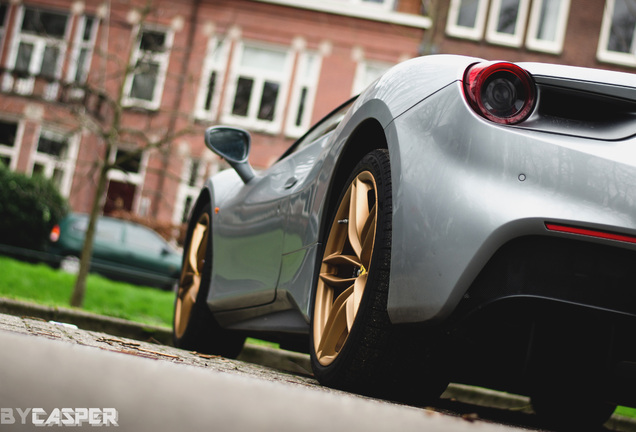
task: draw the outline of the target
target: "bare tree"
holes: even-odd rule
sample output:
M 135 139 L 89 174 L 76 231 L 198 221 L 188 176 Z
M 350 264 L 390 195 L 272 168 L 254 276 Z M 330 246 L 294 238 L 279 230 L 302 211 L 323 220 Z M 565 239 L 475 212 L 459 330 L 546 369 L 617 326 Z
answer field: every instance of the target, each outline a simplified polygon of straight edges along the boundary
M 147 74 L 153 63 L 144 58 L 134 58 L 135 43 L 130 44 L 123 67 L 118 68 L 122 71 L 115 77 L 118 81 L 117 90 L 114 97 L 110 97 L 105 90 L 104 83 L 108 78 L 109 62 L 121 62 L 121 58 L 108 53 L 107 39 L 101 45 L 99 54 L 102 62 L 101 88 L 96 89 L 88 84 L 81 89 L 84 93 L 83 103 L 73 110 L 81 126 L 90 130 L 103 144 L 102 159 L 96 160 L 97 174 L 97 182 L 94 192 L 84 244 L 80 258 L 80 267 L 70 301 L 71 306 L 79 307 L 83 305 L 87 279 L 92 255 L 98 218 L 104 207 L 109 176 L 109 172 L 134 158 L 139 157 L 142 152 L 167 146 L 178 137 L 194 133 L 195 126 L 177 129 L 175 120 L 178 114 L 174 114 L 166 128 L 162 131 L 126 127 L 123 121 L 127 94 L 131 89 L 126 87 L 126 80 L 132 76 Z M 157 43 L 151 35 L 143 34 L 143 25 L 153 10 L 153 4 L 149 1 L 139 12 L 137 24 L 132 26 L 134 33 L 132 40 L 142 44 L 152 44 Z M 126 152 L 113 162 L 109 162 L 109 155 L 113 153 L 123 141 L 135 143 L 135 148 Z M 112 25 L 109 13 L 104 24 L 107 29 Z M 183 86 L 183 74 L 181 74 L 178 85 Z M 108 37 L 107 31 L 103 37 Z

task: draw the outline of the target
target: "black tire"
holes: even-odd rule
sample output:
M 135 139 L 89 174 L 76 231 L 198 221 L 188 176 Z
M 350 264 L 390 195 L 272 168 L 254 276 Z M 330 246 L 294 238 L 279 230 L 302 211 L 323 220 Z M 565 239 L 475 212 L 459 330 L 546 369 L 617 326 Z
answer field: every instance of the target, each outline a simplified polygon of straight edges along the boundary
M 231 358 L 237 357 L 243 346 L 245 338 L 220 327 L 206 303 L 211 278 L 212 258 L 212 251 L 210 234 L 211 230 L 211 206 L 207 205 L 192 217 L 194 223 L 190 225 L 186 239 L 181 274 L 176 291 L 173 325 L 173 340 L 176 347 L 208 354 L 213 354 Z
M 387 312 L 391 251 L 392 221 L 392 188 L 389 156 L 387 150 L 375 150 L 366 155 L 354 169 L 340 196 L 337 207 L 329 223 L 319 263 L 320 268 L 313 298 L 310 338 L 310 355 L 314 375 L 322 385 L 363 394 L 416 403 L 423 403 L 440 395 L 448 383 L 442 370 L 431 367 L 434 363 L 424 343 L 426 336 L 411 329 L 392 326 Z M 354 200 L 363 204 L 352 212 L 349 204 Z M 375 218 L 375 235 L 370 233 Z M 347 311 L 350 307 L 354 316 L 347 317 Z M 344 313 L 345 327 L 335 325 L 342 322 Z M 363 246 L 373 244 L 370 251 Z M 353 228 L 350 219 L 356 219 Z

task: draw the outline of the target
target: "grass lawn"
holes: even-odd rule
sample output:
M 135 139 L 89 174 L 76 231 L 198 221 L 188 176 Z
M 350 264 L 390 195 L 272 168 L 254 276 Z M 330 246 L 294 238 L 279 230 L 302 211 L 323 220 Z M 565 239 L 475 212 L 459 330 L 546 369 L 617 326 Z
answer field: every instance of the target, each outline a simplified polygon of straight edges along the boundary
M 88 278 L 83 310 L 99 314 L 122 318 L 142 323 L 167 327 L 171 327 L 173 310 L 174 293 L 147 287 L 140 287 L 110 280 L 91 273 Z M 33 302 L 47 306 L 70 307 L 69 302 L 76 276 L 52 268 L 44 264 L 31 264 L 0 256 L 0 297 Z
M 148 287 L 142 287 L 110 280 L 91 273 L 88 277 L 83 310 L 103 315 L 121 318 L 141 323 L 171 328 L 172 324 L 174 300 L 174 293 Z M 69 303 L 76 276 L 52 268 L 45 264 L 31 264 L 0 256 L 0 297 L 31 302 L 48 306 L 70 308 Z M 249 343 L 278 348 L 279 344 L 248 338 Z

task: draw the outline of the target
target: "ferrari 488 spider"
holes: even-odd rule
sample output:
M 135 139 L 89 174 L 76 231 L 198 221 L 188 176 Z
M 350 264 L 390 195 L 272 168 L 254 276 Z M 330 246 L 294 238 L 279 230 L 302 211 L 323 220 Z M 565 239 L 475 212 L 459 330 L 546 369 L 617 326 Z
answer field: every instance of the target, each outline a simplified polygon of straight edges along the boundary
M 393 67 L 359 96 L 335 110 L 289 148 L 272 167 L 257 174 L 248 163 L 250 135 L 241 129 L 217 126 L 206 130 L 206 144 L 234 167 L 209 179 L 192 211 L 175 308 L 174 335 L 176 346 L 229 356 L 238 355 L 246 335 L 277 341 L 284 347 L 309 351 L 315 377 L 325 385 L 372 395 L 422 401 L 439 395 L 451 380 L 529 395 L 537 413 L 554 422 L 588 425 L 605 422 L 617 404 L 636 406 L 636 105 L 636 75 L 547 64 L 491 62 L 469 57 L 444 55 L 416 58 Z

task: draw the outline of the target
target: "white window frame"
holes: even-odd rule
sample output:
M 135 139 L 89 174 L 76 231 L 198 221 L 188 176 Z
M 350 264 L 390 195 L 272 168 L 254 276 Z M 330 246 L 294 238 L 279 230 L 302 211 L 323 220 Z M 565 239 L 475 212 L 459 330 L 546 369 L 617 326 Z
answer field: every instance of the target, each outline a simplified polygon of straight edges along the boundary
M 544 2 L 550 0 L 534 0 L 531 10 L 526 41 L 526 47 L 532 50 L 556 54 L 560 54 L 563 50 L 563 46 L 568 20 L 570 5 L 570 0 L 560 0 L 556 29 L 555 39 L 552 41 L 541 39 L 537 36 L 541 22 L 541 10 Z
M 233 124 L 257 131 L 268 133 L 278 133 L 281 129 L 284 111 L 287 99 L 291 74 L 293 66 L 293 52 L 290 47 L 279 45 L 268 44 L 252 41 L 238 41 L 235 46 L 230 76 L 228 80 L 225 104 L 221 122 Z M 286 57 L 283 69 L 280 73 L 269 72 L 259 68 L 247 68 L 241 67 L 242 55 L 246 47 L 284 53 Z M 262 94 L 263 84 L 268 80 L 277 82 L 280 86 L 275 109 L 272 121 L 257 119 L 259 104 Z M 239 77 L 247 77 L 254 80 L 253 90 L 250 99 L 247 116 L 240 116 L 232 114 Z
M 52 129 L 42 127 L 33 146 L 28 171 L 29 175 L 33 175 L 35 164 L 43 166 L 43 175 L 47 178 L 52 179 L 56 169 L 61 170 L 63 173 L 59 186 L 59 192 L 66 197 L 70 195 L 75 169 L 79 145 L 79 136 L 76 134 L 69 136 Z M 65 142 L 67 146 L 66 153 L 62 159 L 45 153 L 38 152 L 39 141 L 43 136 L 49 139 L 59 141 Z
M 635 29 L 635 33 L 632 38 L 631 47 L 631 52 L 627 53 L 611 51 L 607 48 L 610 40 L 610 35 L 613 23 L 612 20 L 614 13 L 615 4 L 616 0 L 607 0 L 602 23 L 601 30 L 597 52 L 597 57 L 599 61 L 617 64 L 627 66 L 636 66 L 636 26 Z
M 470 27 L 462 26 L 457 24 L 459 17 L 461 2 L 463 0 L 451 0 L 448 15 L 446 30 L 447 35 L 472 40 L 479 40 L 483 37 L 488 8 L 488 0 L 472 0 L 478 2 L 477 13 L 474 27 Z
M 172 221 L 176 225 L 183 223 L 183 218 L 188 198 L 191 199 L 191 203 L 190 212 L 196 200 L 207 177 L 215 174 L 218 170 L 218 163 L 201 158 L 188 157 L 184 159 L 182 172 L 175 202 Z M 195 161 L 199 162 L 199 167 L 194 180 L 194 184 L 190 184 L 192 173 L 192 168 Z
M 357 65 L 351 95 L 356 95 L 360 93 L 364 90 L 374 81 L 395 64 L 391 64 L 393 63 L 364 59 L 360 59 Z M 371 68 L 383 71 L 378 74 L 373 74 L 376 76 L 370 80 L 368 77 L 368 70 Z
M 138 213 L 140 209 L 140 204 L 143 202 L 141 194 L 145 179 L 149 156 L 148 151 L 142 151 L 140 155 L 140 161 L 139 172 L 135 173 L 131 172 L 127 172 L 116 168 L 109 170 L 107 177 L 109 182 L 112 180 L 135 185 L 136 191 L 132 206 L 132 211 Z M 112 149 L 108 157 L 108 162 L 111 164 L 115 164 L 117 153 L 119 150 L 129 152 L 135 152 L 137 149 L 124 146 L 120 146 Z M 108 186 L 104 193 L 104 194 L 108 194 Z
M 23 42 L 33 44 L 34 48 L 30 62 L 28 71 L 29 77 L 15 79 L 9 73 L 5 74 L 3 81 L 3 90 L 7 91 L 13 88 L 18 94 L 28 95 L 33 92 L 35 81 L 34 75 L 40 75 L 44 52 L 47 46 L 51 45 L 59 47 L 59 55 L 55 67 L 54 78 L 58 80 L 60 79 L 67 48 L 70 29 L 70 15 L 59 11 L 50 11 L 67 17 L 65 33 L 62 39 L 30 34 L 21 32 L 26 8 L 45 12 L 49 12 L 49 9 L 32 6 L 27 6 L 21 5 L 17 11 L 11 47 L 8 60 L 11 69 L 15 69 L 20 43 Z M 59 85 L 54 82 L 46 86 L 43 96 L 48 99 L 52 99 L 57 93 Z
M 363 7 L 376 8 L 388 11 L 394 9 L 397 0 L 382 0 L 379 2 L 375 2 L 372 0 L 336 0 L 335 3 L 347 3 L 356 6 Z M 329 3 L 329 0 L 322 0 L 326 3 Z
M 7 157 L 10 159 L 10 163 L 8 167 L 11 170 L 15 170 L 17 166 L 17 161 L 20 151 L 24 129 L 24 122 L 16 119 L 6 118 L 0 118 L 0 121 L 7 123 L 14 123 L 17 125 L 16 130 L 16 135 L 14 141 L 13 146 L 9 146 L 2 142 L 0 142 L 0 156 Z
M 82 85 L 86 83 L 92 60 L 98 28 L 100 24 L 100 20 L 95 16 L 82 15 L 78 17 L 71 54 L 66 79 L 67 82 Z M 89 40 L 85 41 L 83 37 L 85 32 L 86 25 L 89 18 L 93 20 L 93 26 L 92 26 Z M 80 54 L 83 49 L 87 51 L 83 66 L 79 64 Z M 79 80 L 76 79 L 78 70 L 81 70 L 81 75 Z
M 195 117 L 201 119 L 212 121 L 216 120 L 219 112 L 221 95 L 223 90 L 226 70 L 231 42 L 227 39 L 220 39 L 214 35 L 209 41 L 203 65 L 197 98 L 195 104 Z M 216 74 L 214 91 L 211 95 L 211 100 L 209 108 L 205 109 L 208 96 L 210 77 L 212 73 Z
M 161 104 L 170 57 L 174 39 L 174 31 L 169 28 L 146 24 L 137 27 L 134 33 L 135 39 L 133 42 L 135 46 L 132 51 L 129 64 L 131 69 L 126 78 L 124 86 L 124 93 L 123 104 L 128 107 L 138 107 L 150 110 L 158 110 Z M 131 94 L 134 78 L 136 74 L 134 65 L 141 60 L 157 63 L 159 67 L 152 100 L 146 100 L 132 97 Z M 142 35 L 144 31 L 165 33 L 165 43 L 163 52 L 142 52 L 141 46 Z
M 298 138 L 307 131 L 311 123 L 315 99 L 322 62 L 322 57 L 319 52 L 313 51 L 304 51 L 298 53 L 297 60 L 297 65 L 294 76 L 294 82 L 290 102 L 288 108 L 285 133 L 288 137 Z M 300 124 L 297 124 L 298 116 L 303 90 L 305 90 L 305 94 L 303 104 L 303 111 L 300 120 Z
M 522 46 L 525 33 L 525 26 L 528 16 L 529 0 L 520 0 L 514 34 L 502 33 L 497 31 L 497 26 L 499 21 L 499 17 L 503 0 L 492 0 L 488 20 L 486 31 L 486 40 L 491 43 L 496 44 L 513 47 L 518 47 Z
M 263 3 L 279 5 L 288 7 L 308 10 L 343 16 L 353 17 L 377 22 L 381 22 L 421 29 L 427 29 L 431 27 L 432 21 L 430 17 L 395 11 L 394 5 L 386 2 L 382 5 L 376 5 L 366 2 L 362 5 L 357 7 L 352 7 L 351 1 L 343 0 L 253 0 Z M 385 5 L 391 5 L 386 7 L 381 7 Z

